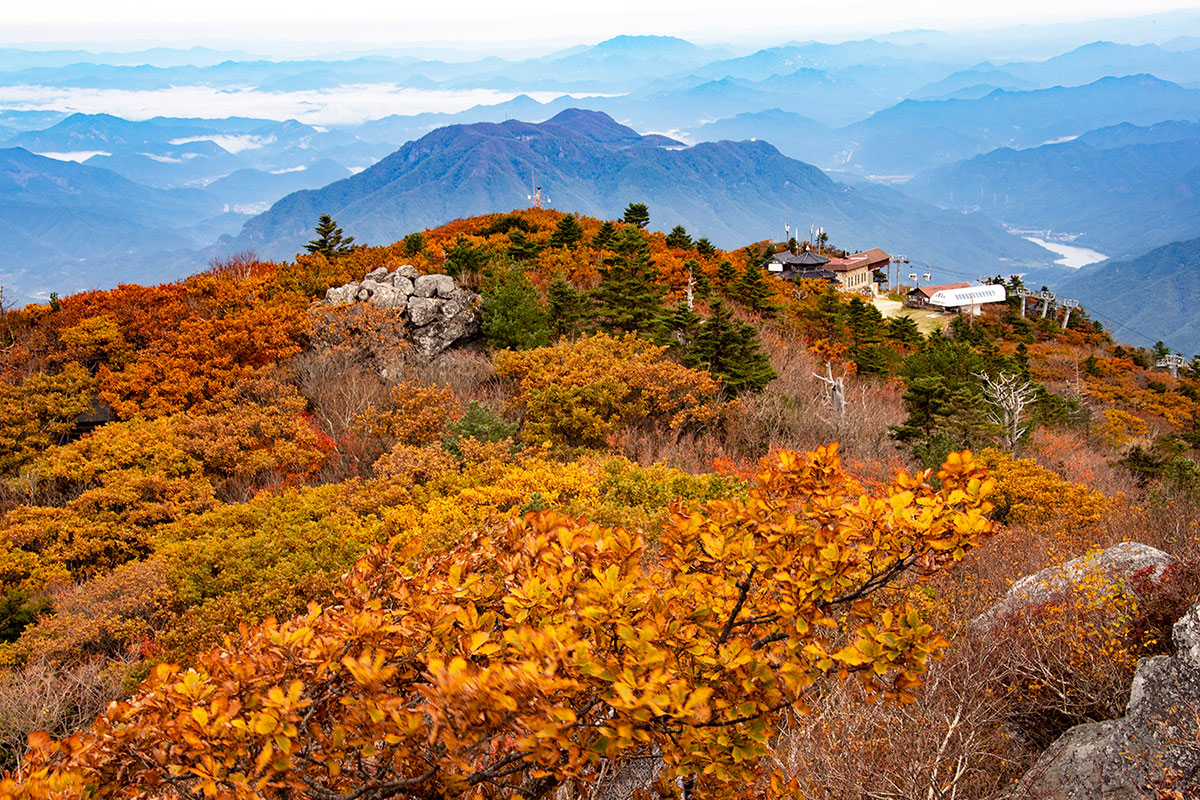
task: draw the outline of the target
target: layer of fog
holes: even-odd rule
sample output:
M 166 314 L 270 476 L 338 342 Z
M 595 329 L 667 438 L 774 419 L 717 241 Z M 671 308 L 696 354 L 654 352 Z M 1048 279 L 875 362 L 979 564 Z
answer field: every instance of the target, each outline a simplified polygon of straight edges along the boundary
M 143 120 L 158 116 L 219 118 L 237 116 L 278 120 L 295 119 L 308 124 L 355 124 L 396 114 L 407 115 L 430 112 L 457 113 L 477 105 L 489 105 L 508 101 L 521 93 L 484 89 L 454 90 L 426 90 L 400 87 L 393 84 L 360 84 L 327 89 L 284 92 L 266 92 L 251 88 L 220 88 L 201 86 L 181 86 L 155 90 L 126 90 L 24 85 L 0 87 L 0 106 L 12 110 L 45 110 L 93 114 L 105 113 L 132 120 Z M 548 102 L 564 94 L 555 92 L 525 92 L 540 102 Z

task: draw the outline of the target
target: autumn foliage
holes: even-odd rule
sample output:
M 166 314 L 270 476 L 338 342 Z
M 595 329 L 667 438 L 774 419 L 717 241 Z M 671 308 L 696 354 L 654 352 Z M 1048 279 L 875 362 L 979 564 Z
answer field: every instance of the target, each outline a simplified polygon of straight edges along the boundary
M 559 784 L 587 781 L 603 761 L 660 750 L 670 778 L 677 775 L 698 788 L 737 796 L 743 781 L 756 778 L 778 711 L 804 706 L 807 691 L 825 676 L 854 674 L 873 691 L 907 702 L 929 663 L 947 644 L 893 588 L 904 572 L 944 569 L 987 534 L 990 482 L 968 454 L 957 455 L 939 472 L 940 491 L 929 486 L 930 475 L 900 476 L 881 496 L 853 495 L 833 446 L 807 455 L 783 452 L 761 472 L 746 501 L 717 501 L 690 513 L 678 507 L 660 533 L 661 559 L 648 559 L 642 536 L 545 511 L 473 535 L 457 548 L 413 562 L 389 548 L 376 548 L 350 572 L 341 604 L 309 611 L 285 625 L 269 621 L 202 659 L 194 671 L 161 665 L 133 699 L 110 706 L 91 731 L 56 742 L 35 736 L 23 783 L 5 782 L 4 792 L 30 794 L 60 786 L 66 796 L 103 796 L 324 797 L 349 791 L 454 796 L 546 795 Z
M 87 292 L 0 315 L 0 768 L 9 770 L 0 797 L 420 797 L 579 796 L 637 764 L 662 764 L 658 796 L 992 798 L 1035 757 L 1036 734 L 1119 713 L 1135 658 L 1163 651 L 1168 613 L 1135 593 L 1085 581 L 989 639 L 969 624 L 1023 575 L 1129 538 L 1168 550 L 1191 577 L 1200 546 L 1200 365 L 1167 376 L 1144 351 L 1117 345 L 1078 309 L 1068 329 L 1000 305 L 931 333 L 819 281 L 787 282 L 759 271 L 760 245 L 725 253 L 679 227 L 668 236 L 632 225 L 533 209 L 453 221 L 391 244 L 270 264 L 239 256 L 178 283 Z M 325 289 L 403 264 L 447 273 L 493 302 L 510 297 L 507 338 L 488 335 L 429 360 L 416 355 L 405 316 L 369 303 L 322 305 Z M 989 422 L 981 374 L 1031 383 L 1021 437 L 1005 442 Z M 645 283 L 635 333 L 616 333 L 614 304 Z M 604 287 L 624 256 L 644 279 Z M 1169 609 L 1194 602 L 1195 581 L 1179 579 Z M 1058 696 L 1071 698 L 1070 715 L 1048 711 Z

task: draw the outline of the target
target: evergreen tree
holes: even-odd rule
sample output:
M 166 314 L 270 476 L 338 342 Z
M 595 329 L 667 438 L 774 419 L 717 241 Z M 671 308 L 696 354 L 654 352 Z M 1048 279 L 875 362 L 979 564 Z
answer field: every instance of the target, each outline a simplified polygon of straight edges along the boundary
M 806 316 L 809 323 L 810 337 L 816 340 L 824 340 L 832 344 L 842 342 L 845 337 L 845 318 L 846 308 L 842 301 L 840 292 L 832 286 L 826 285 L 822 289 L 815 306 Z
M 319 253 L 329 260 L 349 252 L 353 249 L 351 245 L 355 237 L 347 237 L 343 235 L 343 231 L 329 214 L 322 214 L 314 229 L 317 234 L 317 238 L 309 241 L 305 248 L 309 253 Z
M 976 446 L 992 434 L 994 427 L 987 417 L 981 381 L 977 376 L 990 371 L 994 365 L 968 343 L 936 334 L 927 341 L 922 349 L 908 356 L 903 362 L 900 373 L 907 387 L 903 397 L 909 416 L 901 425 L 893 427 L 893 438 L 913 444 L 915 455 L 919 446 L 929 449 L 932 436 L 947 436 L 954 448 Z
M 613 241 L 614 255 L 607 258 L 599 269 L 601 281 L 593 294 L 601 327 L 611 333 L 636 332 L 645 337 L 659 341 L 665 314 L 662 299 L 666 292 L 659 272 L 652 260 L 649 243 L 640 229 L 634 226 L 623 227 Z
M 1014 357 L 1018 373 L 1027 380 L 1031 378 L 1030 371 L 1030 364 L 1028 352 L 1028 348 L 1025 342 L 1019 342 Z
M 911 317 L 901 316 L 888 319 L 885 326 L 885 334 L 888 340 L 907 346 L 918 345 L 924 340 L 916 323 Z
M 693 245 L 692 239 L 686 230 L 683 225 L 677 225 L 667 234 L 665 243 L 668 247 L 687 250 L 692 249 Z
M 513 228 L 508 233 L 509 244 L 507 248 L 508 255 L 516 262 L 527 262 L 533 260 L 541 250 L 541 246 L 536 240 L 532 239 L 522 230 L 518 228 Z
M 404 237 L 401 243 L 401 251 L 404 256 L 411 258 L 423 252 L 426 246 L 426 235 L 422 232 L 413 232 Z
M 530 283 L 523 270 L 515 266 L 509 266 L 496 270 L 486 281 L 481 295 L 483 334 L 493 348 L 519 350 L 548 345 L 550 341 L 550 328 L 546 313 L 542 307 L 537 289 Z
M 761 347 L 754 326 L 736 319 L 718 298 L 712 303 L 710 316 L 700 327 L 691 346 L 684 357 L 685 364 L 694 368 L 702 368 L 721 378 L 728 390 L 734 394 L 750 391 L 759 391 L 777 376 Z
M 732 262 L 723 259 L 719 264 L 716 276 L 716 288 L 723 293 L 727 295 L 735 290 L 738 282 L 738 274 Z
M 695 245 L 697 253 L 703 257 L 709 258 L 715 256 L 716 252 L 716 248 L 705 236 L 696 241 Z
M 588 294 L 578 289 L 560 274 L 550 285 L 547 292 L 547 308 L 552 330 L 556 337 L 574 338 L 590 327 L 594 311 L 592 302 Z
M 456 276 L 466 273 L 475 273 L 483 271 L 490 261 L 489 253 L 485 247 L 477 247 L 470 244 L 463 234 L 459 234 L 453 245 L 446 250 L 446 262 L 445 266 L 446 274 Z
M 855 296 L 849 301 L 846 313 L 848 326 L 853 346 L 857 350 L 868 344 L 876 343 L 881 339 L 880 330 L 884 323 L 882 315 L 873 303 L 864 302 L 861 297 Z
M 604 221 L 591 242 L 591 246 L 596 249 L 608 249 L 611 245 L 612 241 L 616 234 L 617 230 L 616 225 L 611 221 Z
M 565 214 L 559 221 L 549 240 L 549 246 L 557 248 L 565 247 L 574 249 L 584 236 L 584 230 L 577 217 L 572 214 Z
M 686 302 L 681 301 L 667 317 L 666 324 L 675 342 L 682 346 L 685 350 L 691 346 L 703 322 L 703 318 L 687 306 Z
M 771 313 L 777 309 L 771 299 L 772 290 L 762 269 L 751 260 L 747 260 L 740 278 L 735 287 L 735 299 L 743 306 L 754 311 L 766 314 Z
M 641 228 L 647 227 L 650 217 L 646 203 L 630 203 L 624 211 L 623 222 Z

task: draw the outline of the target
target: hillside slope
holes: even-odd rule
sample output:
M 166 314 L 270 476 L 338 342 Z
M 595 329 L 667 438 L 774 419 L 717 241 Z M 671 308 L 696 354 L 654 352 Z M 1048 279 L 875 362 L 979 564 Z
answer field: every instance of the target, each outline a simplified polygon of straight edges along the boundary
M 1048 229 L 1061 233 L 1080 234 L 1078 243 L 1113 256 L 1142 253 L 1151 248 L 1200 235 L 1200 206 L 1197 202 L 1195 172 L 1200 166 L 1200 130 L 1181 140 L 1113 145 L 1118 141 L 1136 141 L 1139 130 L 1147 141 L 1166 133 L 1138 127 L 1135 131 L 1106 129 L 1073 141 L 1020 150 L 1005 148 L 923 173 L 904 185 L 904 190 L 926 201 L 962 210 L 980 210 L 1021 228 Z
M 1062 287 L 1062 294 L 1077 299 L 1093 314 L 1109 325 L 1115 338 L 1145 346 L 1161 339 L 1172 349 L 1189 356 L 1200 351 L 1200 237 L 1159 247 L 1137 258 L 1098 265 Z

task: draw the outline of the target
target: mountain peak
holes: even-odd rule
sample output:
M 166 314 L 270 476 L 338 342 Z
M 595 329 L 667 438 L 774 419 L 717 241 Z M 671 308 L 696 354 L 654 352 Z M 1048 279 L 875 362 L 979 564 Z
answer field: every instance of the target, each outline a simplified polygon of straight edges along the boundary
M 577 134 L 598 142 L 632 141 L 642 139 L 641 135 L 636 131 L 615 121 L 612 117 L 603 112 L 577 108 L 569 108 L 560 112 L 545 123 L 567 129 Z

